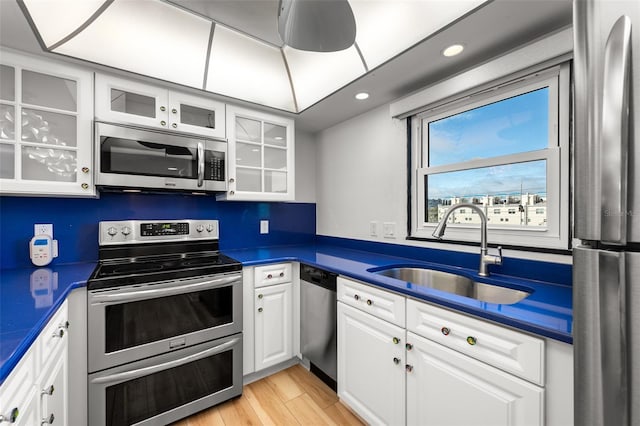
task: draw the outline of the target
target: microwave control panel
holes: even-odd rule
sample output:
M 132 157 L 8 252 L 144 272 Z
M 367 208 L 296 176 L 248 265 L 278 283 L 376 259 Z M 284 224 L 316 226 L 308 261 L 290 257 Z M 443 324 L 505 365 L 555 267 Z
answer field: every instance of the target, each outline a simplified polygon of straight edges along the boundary
M 222 181 L 226 181 L 225 172 L 225 153 L 223 152 L 207 150 L 205 153 L 205 180 Z

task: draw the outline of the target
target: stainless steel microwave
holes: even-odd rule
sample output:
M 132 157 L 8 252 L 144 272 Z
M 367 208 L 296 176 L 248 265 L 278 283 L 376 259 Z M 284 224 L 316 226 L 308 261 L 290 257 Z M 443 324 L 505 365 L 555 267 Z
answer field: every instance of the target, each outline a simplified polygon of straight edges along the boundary
M 96 138 L 96 186 L 125 189 L 129 188 L 145 190 L 180 190 L 204 192 L 226 191 L 226 165 L 227 145 L 226 141 L 216 140 L 181 134 L 96 121 L 95 126 Z

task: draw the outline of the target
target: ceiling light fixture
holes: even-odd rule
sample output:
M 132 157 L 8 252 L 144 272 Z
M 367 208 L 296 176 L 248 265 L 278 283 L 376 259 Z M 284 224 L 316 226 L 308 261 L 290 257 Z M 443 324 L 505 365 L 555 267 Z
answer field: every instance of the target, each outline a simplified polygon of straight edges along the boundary
M 356 21 L 352 10 L 347 0 L 280 0 L 278 14 L 278 33 L 285 44 L 295 49 L 314 52 L 334 52 L 346 49 L 354 44 L 356 36 Z
M 370 97 L 369 93 L 365 92 L 360 92 L 355 95 L 355 99 L 360 100 L 365 100 L 369 98 Z
M 443 56 L 448 57 L 452 57 L 457 55 L 461 53 L 464 49 L 464 45 L 460 44 L 453 44 L 442 51 Z

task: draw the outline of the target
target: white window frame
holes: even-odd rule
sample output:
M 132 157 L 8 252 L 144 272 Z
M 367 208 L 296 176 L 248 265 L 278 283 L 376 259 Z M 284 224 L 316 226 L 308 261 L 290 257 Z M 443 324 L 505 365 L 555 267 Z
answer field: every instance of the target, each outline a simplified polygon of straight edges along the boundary
M 472 94 L 430 107 L 412 117 L 412 197 L 411 238 L 430 239 L 437 224 L 426 222 L 425 176 L 438 173 L 459 171 L 540 160 L 546 160 L 547 172 L 547 227 L 532 227 L 516 225 L 493 226 L 489 221 L 488 228 L 488 239 L 490 243 L 519 247 L 533 247 L 565 250 L 569 248 L 569 215 L 570 207 L 569 184 L 569 142 L 570 128 L 569 109 L 570 101 L 569 64 L 565 63 L 492 87 L 480 89 Z M 546 149 L 429 167 L 427 135 L 422 131 L 427 123 L 545 87 L 549 87 L 549 143 Z M 443 239 L 466 242 L 479 242 L 478 224 L 449 224 Z

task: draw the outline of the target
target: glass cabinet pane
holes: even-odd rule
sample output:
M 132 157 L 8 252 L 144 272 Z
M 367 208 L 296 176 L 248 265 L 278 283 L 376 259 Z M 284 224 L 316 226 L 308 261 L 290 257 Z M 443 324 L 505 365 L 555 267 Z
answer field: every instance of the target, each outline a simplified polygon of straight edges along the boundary
M 285 127 L 264 122 L 264 143 L 270 145 L 285 147 L 287 146 L 286 135 L 286 129 Z
M 199 127 L 215 129 L 216 127 L 216 120 L 215 111 L 183 104 L 180 104 L 180 123 Z
M 22 103 L 27 104 L 49 107 L 69 111 L 77 111 L 77 85 L 75 81 L 54 76 L 26 70 L 22 70 Z
M 287 192 L 287 172 L 265 171 L 265 192 L 283 193 Z
M 262 185 L 261 170 L 247 169 L 241 168 L 237 168 L 237 183 L 236 190 L 241 191 L 258 192 L 262 191 Z
M 45 148 L 26 146 L 22 148 L 22 178 L 29 180 L 38 180 L 64 182 L 72 182 L 76 181 L 76 175 L 77 165 L 76 152 L 67 150 Z
M 32 142 L 62 146 L 77 146 L 77 130 L 76 117 L 70 115 L 41 111 L 24 108 L 22 110 L 22 140 L 28 142 Z
M 287 154 L 286 150 L 282 149 L 273 148 L 265 147 L 265 168 L 272 169 L 287 170 Z
M 15 149 L 13 145 L 7 144 L 0 144 L 0 178 L 5 179 L 11 179 L 15 178 L 14 153 Z
M 236 143 L 236 165 L 255 167 L 261 167 L 262 160 L 261 159 L 261 146 L 252 144 L 240 143 Z
M 15 72 L 14 68 L 6 65 L 0 65 L 0 99 L 10 101 L 15 101 Z
M 262 140 L 261 135 L 261 122 L 259 121 L 243 118 L 238 117 L 236 120 L 236 139 L 241 140 L 261 143 Z
M 111 110 L 114 111 L 146 117 L 155 118 L 156 116 L 156 99 L 153 97 L 142 95 L 111 88 Z
M 9 140 L 15 140 L 15 109 L 13 106 L 5 105 L 0 104 L 0 139 Z

